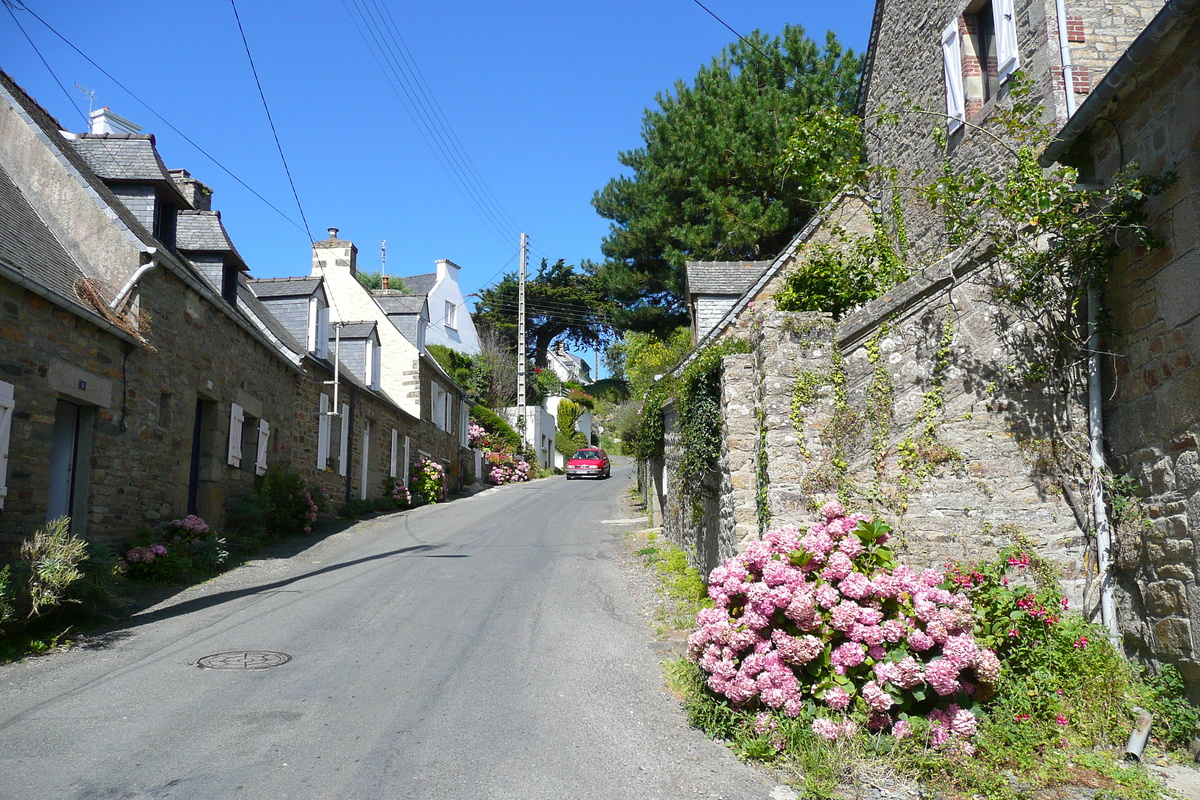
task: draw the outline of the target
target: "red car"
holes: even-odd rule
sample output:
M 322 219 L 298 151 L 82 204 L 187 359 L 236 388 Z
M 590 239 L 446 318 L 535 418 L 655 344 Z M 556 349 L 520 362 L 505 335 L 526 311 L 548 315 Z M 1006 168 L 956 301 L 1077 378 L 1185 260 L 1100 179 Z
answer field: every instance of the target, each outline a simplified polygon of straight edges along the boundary
M 595 477 L 608 478 L 611 471 L 611 464 L 609 458 L 603 449 L 596 448 L 579 449 L 566 463 L 565 470 L 567 480 L 577 477 Z

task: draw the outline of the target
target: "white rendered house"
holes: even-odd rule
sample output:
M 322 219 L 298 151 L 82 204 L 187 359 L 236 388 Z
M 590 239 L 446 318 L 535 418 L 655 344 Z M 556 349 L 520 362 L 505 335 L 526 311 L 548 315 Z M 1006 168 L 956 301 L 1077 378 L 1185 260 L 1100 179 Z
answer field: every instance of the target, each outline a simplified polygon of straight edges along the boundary
M 426 295 L 429 317 L 425 340 L 426 345 L 443 345 L 468 355 L 477 355 L 480 351 L 479 340 L 459 284 L 460 267 L 450 260 L 441 259 L 436 262 L 436 272 L 403 277 L 404 284 L 410 295 Z

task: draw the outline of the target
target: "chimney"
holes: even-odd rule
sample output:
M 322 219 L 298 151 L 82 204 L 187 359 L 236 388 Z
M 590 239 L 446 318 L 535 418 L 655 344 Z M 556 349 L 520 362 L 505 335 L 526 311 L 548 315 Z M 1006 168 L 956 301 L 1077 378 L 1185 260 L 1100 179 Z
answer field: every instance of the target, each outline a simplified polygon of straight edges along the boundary
M 356 275 L 357 248 L 351 241 L 341 240 L 338 236 L 339 228 L 329 227 L 329 239 L 313 242 L 313 269 L 311 275 L 320 276 L 324 270 L 330 270 L 340 268 L 348 269 L 351 276 Z
M 92 134 L 138 134 L 143 127 L 114 113 L 107 107 L 90 112 L 90 125 Z
M 439 280 L 448 279 L 458 284 L 460 266 L 447 259 L 440 259 L 436 261 L 436 273 Z
M 212 189 L 206 185 L 191 177 L 190 173 L 184 169 L 170 169 L 169 173 L 174 183 L 180 192 L 189 203 L 192 209 L 203 211 L 211 211 Z
M 389 289 L 389 280 L 388 275 L 384 274 L 381 279 L 381 288 L 385 291 Z

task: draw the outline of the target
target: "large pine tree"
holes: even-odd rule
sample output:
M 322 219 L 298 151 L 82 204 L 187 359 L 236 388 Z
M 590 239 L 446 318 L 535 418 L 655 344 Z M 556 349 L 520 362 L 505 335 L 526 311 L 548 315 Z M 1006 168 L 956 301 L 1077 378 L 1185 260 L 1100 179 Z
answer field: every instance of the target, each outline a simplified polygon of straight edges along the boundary
M 666 333 L 688 320 L 683 301 L 686 260 L 771 259 L 812 215 L 823 197 L 810 187 L 810 176 L 784 168 L 784 149 L 799 117 L 819 108 L 852 109 L 862 62 L 852 51 L 844 50 L 832 32 L 827 33 L 823 50 L 798 26 L 787 26 L 779 38 L 757 32 L 729 46 L 698 74 L 690 86 L 682 81 L 655 97 L 658 108 L 644 111 L 643 147 L 618 154 L 618 161 L 633 173 L 615 178 L 593 196 L 593 204 L 600 215 L 613 221 L 601 248 L 607 259 L 596 274 L 619 307 L 618 327 Z

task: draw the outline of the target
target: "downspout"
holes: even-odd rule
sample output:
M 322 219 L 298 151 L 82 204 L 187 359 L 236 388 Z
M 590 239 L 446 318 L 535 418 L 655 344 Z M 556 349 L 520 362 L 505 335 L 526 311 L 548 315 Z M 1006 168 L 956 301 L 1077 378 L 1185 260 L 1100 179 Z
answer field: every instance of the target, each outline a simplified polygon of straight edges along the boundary
M 114 311 L 120 306 L 132 291 L 141 278 L 160 264 L 161 255 L 156 247 L 150 247 L 145 251 L 149 258 L 148 262 L 142 265 L 137 269 L 118 293 L 113 301 L 109 304 L 109 308 Z
M 1115 649 L 1121 653 L 1120 634 L 1117 618 L 1112 573 L 1112 527 L 1107 511 L 1103 477 L 1107 472 L 1103 444 L 1104 436 L 1101 385 L 1100 340 L 1098 325 L 1100 306 L 1100 292 L 1094 282 L 1089 286 L 1087 296 L 1088 318 L 1088 415 L 1091 463 L 1093 473 L 1091 485 L 1094 524 L 1096 531 L 1097 565 L 1100 580 L 1101 620 Z M 1075 115 L 1076 109 L 1065 0 L 1055 0 L 1066 109 L 1068 120 Z
M 352 497 L 353 463 L 353 447 L 355 438 L 354 427 L 357 393 L 351 385 L 348 392 L 349 396 L 349 419 L 347 427 L 347 435 L 350 440 L 346 445 L 347 459 L 349 463 L 346 465 L 345 502 L 349 503 Z M 365 469 L 365 464 L 360 464 L 360 468 Z
M 1112 546 L 1112 527 L 1107 511 L 1103 479 L 1107 471 L 1103 447 L 1103 427 L 1098 323 L 1100 306 L 1100 293 L 1094 282 L 1088 289 L 1088 320 L 1089 340 L 1088 381 L 1090 452 L 1093 474 L 1091 484 L 1093 511 L 1096 532 L 1097 564 L 1100 581 L 1101 605 L 1101 619 L 1117 652 L 1121 652 L 1120 637 L 1115 605 L 1111 558 Z

